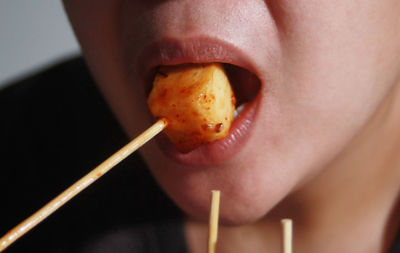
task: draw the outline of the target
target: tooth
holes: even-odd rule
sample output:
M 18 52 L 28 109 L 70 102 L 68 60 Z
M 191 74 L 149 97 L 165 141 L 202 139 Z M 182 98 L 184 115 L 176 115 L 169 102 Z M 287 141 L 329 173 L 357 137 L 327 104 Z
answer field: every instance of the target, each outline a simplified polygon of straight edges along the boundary
M 238 107 L 235 109 L 234 114 L 234 118 L 236 118 L 243 110 L 247 105 L 249 103 L 246 103 L 242 104 Z

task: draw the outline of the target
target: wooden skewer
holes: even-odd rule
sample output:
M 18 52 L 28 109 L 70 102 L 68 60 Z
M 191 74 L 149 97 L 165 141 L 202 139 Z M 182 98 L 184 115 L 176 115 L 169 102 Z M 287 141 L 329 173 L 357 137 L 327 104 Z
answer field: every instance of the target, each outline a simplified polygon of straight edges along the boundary
M 32 215 L 15 227 L 2 237 L 0 239 L 0 253 L 4 250 L 19 238 L 38 224 L 47 217 L 95 181 L 124 159 L 143 145 L 163 130 L 167 126 L 168 122 L 164 119 L 160 119 L 154 124 L 140 135 L 130 142 L 94 169 L 48 203 Z
M 211 203 L 210 215 L 209 226 L 209 230 L 208 249 L 208 253 L 215 253 L 216 245 L 217 241 L 218 229 L 219 207 L 220 199 L 220 191 L 216 190 L 212 190 Z
M 292 253 L 292 220 L 290 219 L 283 219 L 281 220 L 282 228 L 282 234 L 283 238 L 282 243 L 282 253 Z

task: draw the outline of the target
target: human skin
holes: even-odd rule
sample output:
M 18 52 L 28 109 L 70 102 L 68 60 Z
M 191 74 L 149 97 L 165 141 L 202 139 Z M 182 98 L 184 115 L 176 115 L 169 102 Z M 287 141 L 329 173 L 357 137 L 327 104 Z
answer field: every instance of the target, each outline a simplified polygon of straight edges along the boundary
M 254 116 L 239 149 L 220 161 L 207 162 L 207 151 L 180 159 L 170 158 L 154 140 L 142 148 L 141 152 L 156 179 L 167 193 L 190 217 L 187 227 L 188 242 L 193 252 L 203 250 L 195 238 L 204 231 L 204 226 L 191 220 L 206 220 L 208 216 L 210 189 L 220 189 L 222 194 L 220 216 L 223 223 L 244 226 L 223 228 L 220 238 L 220 252 L 246 251 L 237 240 L 230 240 L 243 231 L 262 231 L 264 240 L 259 240 L 252 252 L 267 245 L 270 249 L 278 246 L 278 220 L 285 216 L 294 218 L 297 231 L 295 243 L 298 252 L 380 252 L 387 249 L 399 217 L 391 216 L 399 194 L 400 134 L 396 127 L 400 124 L 400 2 L 396 0 L 358 0 L 350 1 L 306 0 L 300 1 L 278 0 L 267 1 L 253 0 L 241 1 L 237 0 L 113 1 L 64 0 L 66 9 L 89 66 L 100 88 L 122 126 L 130 137 L 136 136 L 151 124 L 141 77 L 141 66 L 146 60 L 141 58 L 147 46 L 157 41 L 164 43 L 174 42 L 182 51 L 207 47 L 208 41 L 219 41 L 229 49 L 239 51 L 244 58 L 238 57 L 232 60 L 218 54 L 218 47 L 209 44 L 203 59 L 200 52 L 193 52 L 189 61 L 232 61 L 254 72 L 262 83 L 254 108 Z M 373 238 L 362 245 L 354 245 L 354 236 Z M 164 64 L 176 63 L 174 56 L 166 53 Z

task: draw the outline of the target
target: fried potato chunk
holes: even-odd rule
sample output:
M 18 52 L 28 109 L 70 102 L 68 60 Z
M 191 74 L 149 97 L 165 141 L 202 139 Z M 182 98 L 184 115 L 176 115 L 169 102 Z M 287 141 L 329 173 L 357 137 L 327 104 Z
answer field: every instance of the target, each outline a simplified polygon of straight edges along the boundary
M 179 152 L 186 153 L 204 144 L 226 137 L 233 120 L 236 100 L 227 76 L 221 64 L 215 63 L 208 64 L 187 64 L 172 66 L 164 66 L 159 68 L 153 83 L 153 88 L 148 99 L 148 105 L 153 115 L 157 118 L 165 117 L 168 121 L 168 126 L 165 131 L 166 134 Z

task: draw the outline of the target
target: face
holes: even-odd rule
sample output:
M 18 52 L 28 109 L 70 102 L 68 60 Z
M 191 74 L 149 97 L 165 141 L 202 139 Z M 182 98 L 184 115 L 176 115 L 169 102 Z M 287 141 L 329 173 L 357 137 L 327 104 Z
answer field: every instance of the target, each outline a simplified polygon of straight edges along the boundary
M 150 126 L 152 119 L 146 103 L 146 98 L 156 66 L 193 62 L 226 62 L 239 93 L 257 93 L 235 120 L 227 138 L 201 147 L 186 154 L 179 153 L 162 136 L 145 145 L 140 151 L 146 160 L 155 178 L 174 201 L 191 216 L 206 220 L 208 216 L 210 192 L 213 188 L 221 190 L 221 218 L 225 223 L 238 224 L 254 221 L 264 216 L 290 193 L 308 184 L 350 141 L 364 125 L 397 82 L 400 74 L 400 18 L 400 2 L 396 0 L 337 0 L 303 0 L 299 1 L 281 0 L 262 1 L 258 0 L 151 0 L 147 1 L 99 0 L 95 3 L 87 0 L 64 0 L 65 6 L 91 71 L 105 97 L 125 131 L 133 138 Z M 260 83 L 260 89 L 254 89 Z

